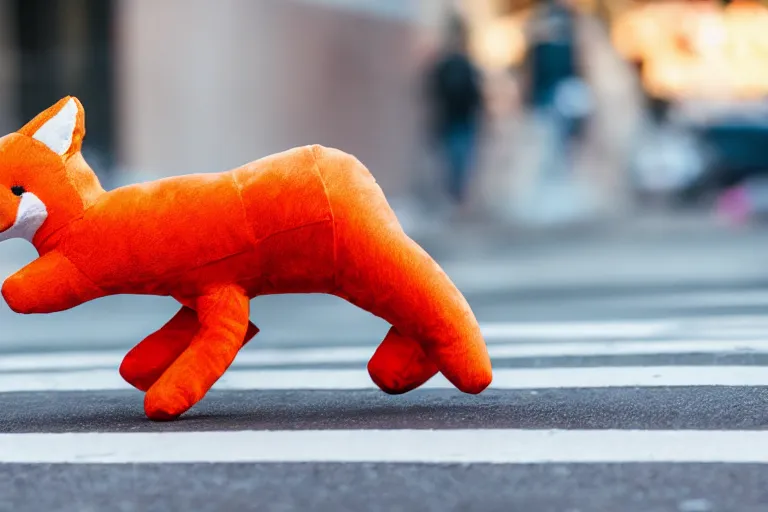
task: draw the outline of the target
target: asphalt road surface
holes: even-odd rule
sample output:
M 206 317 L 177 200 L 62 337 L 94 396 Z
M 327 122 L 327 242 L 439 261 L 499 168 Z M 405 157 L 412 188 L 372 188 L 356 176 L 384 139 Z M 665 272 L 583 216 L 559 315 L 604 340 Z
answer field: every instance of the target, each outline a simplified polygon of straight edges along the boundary
M 495 366 L 494 385 L 480 396 L 462 395 L 437 377 L 421 390 L 392 398 L 373 388 L 364 366 L 389 326 L 335 299 L 326 297 L 274 297 L 254 300 L 253 320 L 263 329 L 209 395 L 178 422 L 152 423 L 144 418 L 141 394 L 123 383 L 116 371 L 121 357 L 139 338 L 161 324 L 175 307 L 162 299 L 111 298 L 64 316 L 15 318 L 0 310 L 0 337 L 8 343 L 0 357 L 0 511 L 220 511 L 224 510 L 421 511 L 651 512 L 768 511 L 768 317 L 762 314 L 768 301 L 768 288 L 759 283 L 723 282 L 700 285 L 585 287 L 518 292 L 500 290 L 471 294 L 471 302 L 482 325 Z

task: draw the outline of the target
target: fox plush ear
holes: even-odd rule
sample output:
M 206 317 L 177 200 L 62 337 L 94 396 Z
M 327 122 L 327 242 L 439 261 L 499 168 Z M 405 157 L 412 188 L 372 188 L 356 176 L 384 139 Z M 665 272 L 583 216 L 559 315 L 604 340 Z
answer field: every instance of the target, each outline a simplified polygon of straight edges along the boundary
M 80 102 L 75 97 L 67 96 L 49 108 L 38 115 L 24 126 L 18 133 L 29 136 L 43 143 L 50 149 L 62 157 L 67 157 L 80 151 L 85 132 L 84 119 L 84 110 Z

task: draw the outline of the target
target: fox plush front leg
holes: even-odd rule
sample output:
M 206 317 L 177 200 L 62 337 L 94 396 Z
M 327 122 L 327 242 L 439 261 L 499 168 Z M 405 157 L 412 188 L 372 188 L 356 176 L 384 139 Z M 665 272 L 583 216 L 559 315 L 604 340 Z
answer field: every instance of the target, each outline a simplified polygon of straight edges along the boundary
M 183 352 L 188 348 L 194 337 L 201 328 L 197 312 L 185 305 L 171 320 L 157 331 L 147 337 L 126 354 L 120 367 L 120 374 L 129 384 L 142 391 L 147 391 Z M 247 344 L 260 330 L 250 321 L 242 345 Z
M 249 324 L 249 300 L 243 290 L 235 286 L 225 286 L 212 291 L 206 295 L 197 299 L 195 305 L 200 326 L 188 346 L 148 390 L 145 396 L 145 412 L 151 420 L 169 420 L 178 417 L 201 400 L 232 363 L 243 344 Z
M 56 251 L 46 254 L 35 260 L 7 279 L 2 286 L 2 294 L 9 306 L 14 312 L 24 314 L 53 313 L 67 310 L 106 294 L 64 256 Z

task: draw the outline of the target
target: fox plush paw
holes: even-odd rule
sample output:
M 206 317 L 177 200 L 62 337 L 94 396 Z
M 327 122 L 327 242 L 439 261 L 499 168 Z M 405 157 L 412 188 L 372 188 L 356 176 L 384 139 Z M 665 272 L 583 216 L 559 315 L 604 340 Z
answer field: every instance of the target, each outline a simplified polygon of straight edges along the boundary
M 154 421 L 171 421 L 176 419 L 189 409 L 195 403 L 185 393 L 183 389 L 158 389 L 148 391 L 144 400 L 144 408 L 147 418 Z

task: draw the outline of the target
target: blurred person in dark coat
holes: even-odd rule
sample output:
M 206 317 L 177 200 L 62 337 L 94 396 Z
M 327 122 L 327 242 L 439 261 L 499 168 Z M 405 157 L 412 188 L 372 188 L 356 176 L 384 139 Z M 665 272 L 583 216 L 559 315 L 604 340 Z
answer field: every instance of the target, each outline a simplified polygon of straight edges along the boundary
M 580 64 L 576 14 L 572 6 L 572 0 L 546 0 L 535 9 L 528 28 L 528 50 L 525 64 L 527 79 L 527 101 L 538 122 L 551 134 L 546 152 L 553 160 L 547 159 L 544 172 L 551 173 L 565 170 L 560 166 L 566 166 L 570 143 L 582 127 L 591 107 L 589 92 Z
M 451 22 L 449 30 L 448 44 L 429 69 L 427 75 L 427 94 L 430 108 L 432 137 L 438 148 L 446 173 L 446 188 L 455 206 L 462 207 L 466 206 L 468 186 L 477 151 L 484 107 L 480 72 L 468 54 L 466 29 L 460 19 L 454 18 Z
M 527 106 L 532 115 L 532 128 L 538 136 L 538 164 L 530 198 L 529 214 L 540 220 L 560 221 L 577 216 L 585 205 L 573 172 L 573 158 L 574 146 L 593 109 L 591 92 L 584 78 L 584 71 L 581 65 L 581 53 L 577 14 L 573 6 L 573 0 L 543 0 L 533 11 L 527 27 L 528 48 L 523 68 L 523 85 Z

